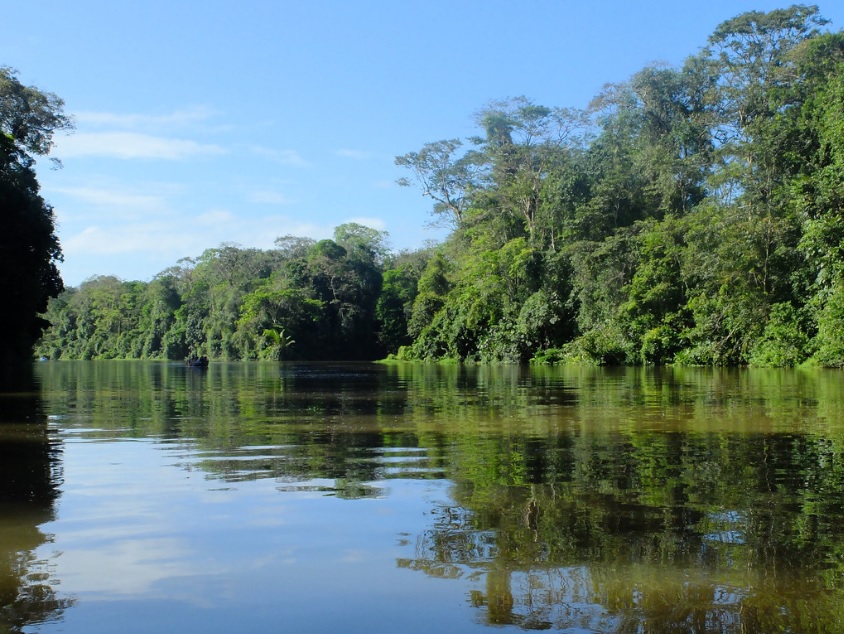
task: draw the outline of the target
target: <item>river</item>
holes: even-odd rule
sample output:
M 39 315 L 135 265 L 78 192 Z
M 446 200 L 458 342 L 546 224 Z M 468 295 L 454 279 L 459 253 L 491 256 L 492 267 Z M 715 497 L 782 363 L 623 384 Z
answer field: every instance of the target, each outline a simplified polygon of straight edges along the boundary
M 32 381 L 0 395 L 0 632 L 480 632 L 543 629 L 573 633 L 742 632 L 844 632 L 844 374 L 838 371 L 669 368 L 514 367 L 351 364 L 212 363 L 206 370 L 159 362 L 38 362 Z

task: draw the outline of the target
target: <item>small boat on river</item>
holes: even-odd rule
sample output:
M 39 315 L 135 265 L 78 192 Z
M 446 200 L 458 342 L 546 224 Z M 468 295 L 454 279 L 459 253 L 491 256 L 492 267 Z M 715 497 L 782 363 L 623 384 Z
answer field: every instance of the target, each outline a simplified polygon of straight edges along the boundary
M 209 361 L 206 356 L 200 356 L 198 357 L 194 356 L 187 359 L 186 358 L 185 365 L 189 367 L 204 368 L 208 367 Z

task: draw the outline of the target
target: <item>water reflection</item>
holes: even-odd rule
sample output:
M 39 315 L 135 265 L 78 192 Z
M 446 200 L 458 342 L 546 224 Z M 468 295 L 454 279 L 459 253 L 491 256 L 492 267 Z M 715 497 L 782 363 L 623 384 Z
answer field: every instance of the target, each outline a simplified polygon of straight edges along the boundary
M 819 469 L 803 469 L 805 487 L 787 488 L 794 478 L 778 482 L 769 476 L 801 454 L 819 463 L 841 462 L 841 451 L 791 439 L 778 443 L 761 436 L 738 448 L 715 437 L 703 437 L 665 458 L 661 470 L 642 458 L 641 452 L 621 442 L 602 459 L 600 470 L 589 470 L 592 459 L 569 455 L 569 473 L 580 476 L 566 481 L 557 467 L 548 470 L 555 475 L 543 484 L 508 485 L 515 473 L 492 482 L 484 476 L 457 480 L 452 492 L 461 512 L 445 506 L 433 514 L 439 520 L 417 540 L 415 558 L 399 561 L 400 566 L 453 578 L 486 572 L 485 589 L 472 592 L 472 601 L 492 624 L 517 624 L 526 628 L 584 628 L 590 631 L 699 631 L 704 632 L 837 631 L 843 620 L 841 585 L 844 580 L 844 554 L 840 532 L 843 493 L 841 474 L 822 473 Z
M 0 630 L 14 632 L 21 631 L 24 626 L 58 619 L 71 602 L 57 596 L 56 587 L 58 580 L 53 577 L 49 561 L 39 560 L 34 551 L 50 539 L 39 527 L 54 518 L 55 504 L 61 479 L 61 446 L 47 424 L 37 386 L 30 372 L 25 369 L 5 375 L 0 382 Z
M 66 433 L 84 442 L 153 438 L 164 464 L 186 474 L 200 473 L 214 491 L 236 499 L 264 483 L 282 501 L 309 495 L 361 502 L 388 501 L 403 481 L 448 483 L 448 498 L 429 504 L 423 521 L 400 535 L 401 552 L 392 560 L 398 570 L 425 579 L 449 580 L 483 625 L 607 632 L 747 632 L 844 630 L 844 382 L 838 373 L 685 369 L 509 368 L 428 366 L 217 364 L 203 371 L 159 363 L 54 363 L 37 367 L 45 384 L 45 406 Z M 313 524 L 303 520 L 299 531 L 289 533 L 294 544 L 316 539 Z M 246 514 L 264 512 L 278 502 L 264 497 Z

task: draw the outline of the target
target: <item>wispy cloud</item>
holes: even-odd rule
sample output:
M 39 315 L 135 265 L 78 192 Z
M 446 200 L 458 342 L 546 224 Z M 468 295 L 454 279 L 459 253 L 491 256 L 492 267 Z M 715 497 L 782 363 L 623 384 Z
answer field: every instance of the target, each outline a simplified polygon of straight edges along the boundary
M 250 202 L 258 204 L 281 205 L 285 205 L 292 204 L 294 201 L 285 195 L 279 192 L 271 190 L 256 190 L 248 193 L 247 198 Z
M 202 124 L 219 115 L 219 111 L 206 106 L 192 106 L 161 114 L 131 113 L 89 112 L 76 113 L 75 117 L 80 127 L 87 128 L 118 128 L 136 131 L 159 132 L 166 130 L 182 129 Z
M 349 158 L 355 160 L 366 160 L 374 157 L 375 155 L 373 153 L 366 151 L 350 149 L 339 149 L 335 151 L 335 155 L 345 158 Z
M 133 132 L 93 132 L 89 133 L 81 133 L 58 139 L 54 153 L 61 158 L 84 157 L 104 157 L 124 159 L 143 159 L 182 160 L 195 157 L 220 155 L 226 153 L 226 149 L 214 144 L 204 144 L 191 140 L 158 136 Z
M 233 225 L 237 220 L 236 216 L 228 210 L 224 209 L 213 209 L 202 213 L 195 217 L 195 220 L 190 224 L 206 226 L 219 226 L 225 224 Z
M 165 193 L 149 194 L 110 188 L 84 187 L 55 187 L 50 189 L 50 193 L 57 193 L 79 201 L 88 207 L 92 206 L 106 211 L 112 216 L 117 215 L 120 211 L 147 214 L 166 213 L 169 209 L 166 199 Z
M 147 159 L 175 161 L 198 157 L 225 154 L 227 150 L 216 144 L 205 143 L 189 138 L 198 133 L 203 135 L 213 132 L 208 123 L 220 113 L 208 106 L 191 106 L 160 114 L 141 113 L 87 112 L 75 113 L 79 132 L 56 139 L 55 155 L 61 158 L 100 157 L 124 159 Z
M 253 153 L 262 157 L 267 158 L 282 164 L 291 166 L 304 167 L 310 165 L 296 150 L 290 149 L 271 148 L 253 145 L 248 148 Z
M 193 246 L 190 242 L 186 246 L 183 236 L 175 234 L 167 228 L 166 223 L 157 223 L 129 224 L 118 226 L 90 225 L 78 233 L 63 239 L 63 250 L 68 257 L 76 253 L 90 255 L 109 255 L 118 254 L 129 255 L 147 252 L 169 252 L 178 247 Z

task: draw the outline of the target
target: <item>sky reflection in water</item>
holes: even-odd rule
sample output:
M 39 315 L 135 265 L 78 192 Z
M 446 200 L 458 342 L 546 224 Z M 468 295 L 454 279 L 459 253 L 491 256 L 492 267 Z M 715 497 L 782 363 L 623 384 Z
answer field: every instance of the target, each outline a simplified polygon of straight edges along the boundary
M 269 631 L 281 627 L 286 631 L 360 631 L 382 620 L 406 626 L 416 618 L 431 624 L 428 608 L 418 602 L 418 594 L 438 593 L 426 578 L 396 567 L 396 561 L 411 548 L 401 537 L 418 531 L 431 507 L 447 499 L 447 483 L 440 481 L 395 481 L 377 497 L 349 501 L 329 494 L 334 481 L 316 480 L 281 485 L 272 477 L 229 485 L 190 467 L 197 459 L 190 451 L 149 441 L 87 442 L 65 436 L 65 482 L 78 482 L 61 494 L 58 519 L 41 527 L 54 541 L 42 547 L 39 554 L 52 559 L 61 572 L 61 593 L 77 598 L 77 605 L 64 616 L 63 631 L 113 631 L 118 621 L 121 631 Z M 456 609 L 462 608 L 459 595 L 447 593 Z

